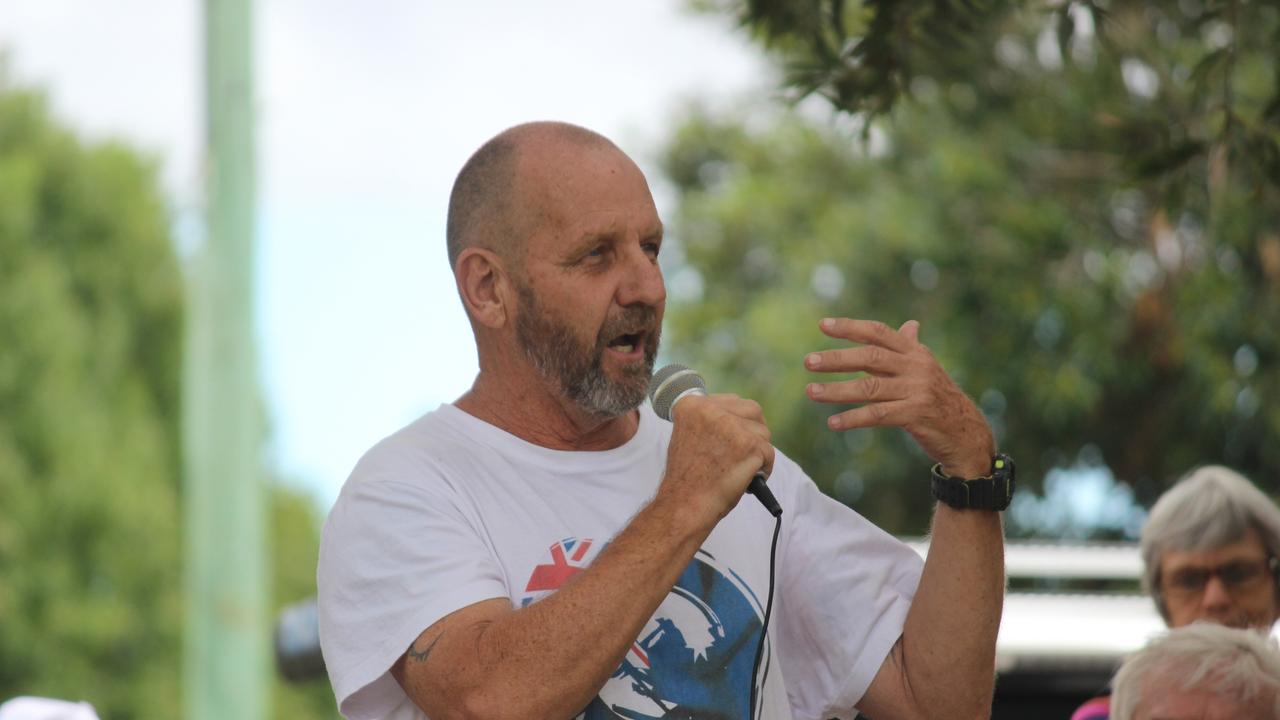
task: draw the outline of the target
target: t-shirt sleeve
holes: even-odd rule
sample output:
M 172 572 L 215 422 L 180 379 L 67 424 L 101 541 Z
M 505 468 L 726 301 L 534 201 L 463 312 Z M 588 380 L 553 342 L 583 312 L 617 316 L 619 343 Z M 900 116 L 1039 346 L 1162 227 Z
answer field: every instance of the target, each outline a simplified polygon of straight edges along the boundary
M 457 494 L 434 467 L 410 467 L 403 471 L 365 459 L 355 469 L 330 513 L 323 530 L 317 574 L 320 638 L 324 658 L 341 713 L 354 720 L 381 717 L 405 702 L 405 695 L 390 673 L 390 668 L 422 631 L 451 612 L 486 599 L 508 596 L 500 568 Z
M 822 493 L 791 460 L 784 461 L 800 479 L 784 516 L 785 543 L 779 546 L 778 648 L 786 674 L 788 693 L 796 720 L 857 717 L 853 706 L 859 701 L 902 632 L 924 563 L 912 549 L 847 507 Z

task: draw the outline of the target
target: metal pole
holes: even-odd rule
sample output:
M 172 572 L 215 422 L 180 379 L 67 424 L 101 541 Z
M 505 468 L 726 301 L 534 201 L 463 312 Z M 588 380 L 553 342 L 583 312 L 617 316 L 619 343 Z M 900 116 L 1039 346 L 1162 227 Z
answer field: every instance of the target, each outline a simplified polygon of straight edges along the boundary
M 189 720 L 259 720 L 267 716 L 269 679 L 264 491 L 260 444 L 262 438 L 253 319 L 254 153 L 254 107 L 252 61 L 252 0 L 205 0 L 206 81 L 205 238 L 190 265 L 184 408 L 187 623 L 185 635 L 184 702 Z

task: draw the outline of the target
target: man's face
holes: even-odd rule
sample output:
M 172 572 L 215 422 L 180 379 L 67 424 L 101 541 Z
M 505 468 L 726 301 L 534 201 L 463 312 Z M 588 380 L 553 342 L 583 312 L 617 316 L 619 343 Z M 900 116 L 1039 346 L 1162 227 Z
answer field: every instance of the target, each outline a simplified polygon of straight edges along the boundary
M 1134 720 L 1274 720 L 1265 698 L 1256 698 L 1251 702 L 1244 702 L 1226 695 L 1197 689 L 1184 689 L 1161 687 L 1154 692 L 1145 693 L 1147 699 L 1140 703 L 1133 714 Z
M 1170 627 L 1177 628 L 1199 620 L 1204 620 L 1238 628 L 1270 628 L 1280 615 L 1280 604 L 1266 549 L 1257 533 L 1251 530 L 1238 541 L 1206 551 L 1167 551 L 1160 558 L 1160 589 L 1164 599 Z
M 518 339 L 527 356 L 545 377 L 558 383 L 564 395 L 592 414 L 601 417 L 617 417 L 637 407 L 644 399 L 659 344 L 660 328 L 655 309 L 647 306 L 631 306 L 619 309 L 616 315 L 608 317 L 593 341 L 580 338 L 570 319 L 557 316 L 539 303 L 534 292 L 524 284 L 518 288 L 521 304 L 516 325 Z M 627 354 L 640 354 L 639 358 L 624 358 L 612 378 L 604 368 L 606 353 L 615 354 L 616 340 L 630 335 L 641 335 L 644 342 Z
M 520 300 L 515 323 L 516 337 L 527 358 L 565 396 L 596 417 L 617 417 L 642 403 L 657 353 L 666 292 L 656 258 L 662 242 L 662 227 L 642 173 L 626 156 L 611 148 L 576 150 L 571 163 L 556 156 L 540 178 L 532 201 L 542 221 L 527 242 L 521 270 L 513 279 Z

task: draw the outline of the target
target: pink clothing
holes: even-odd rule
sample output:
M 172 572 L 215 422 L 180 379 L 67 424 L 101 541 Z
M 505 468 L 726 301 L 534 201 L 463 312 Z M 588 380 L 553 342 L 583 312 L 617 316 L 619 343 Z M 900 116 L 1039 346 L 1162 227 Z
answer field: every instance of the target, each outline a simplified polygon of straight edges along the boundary
M 1089 700 L 1074 712 L 1070 720 L 1108 720 L 1110 708 L 1110 695 Z

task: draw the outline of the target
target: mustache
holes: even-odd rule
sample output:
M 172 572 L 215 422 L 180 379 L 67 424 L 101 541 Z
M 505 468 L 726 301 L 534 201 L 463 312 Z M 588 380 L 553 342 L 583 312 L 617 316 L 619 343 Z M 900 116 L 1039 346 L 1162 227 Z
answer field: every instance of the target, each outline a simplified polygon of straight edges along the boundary
M 621 335 L 645 332 L 653 330 L 657 323 L 657 312 L 654 307 L 642 305 L 624 307 L 616 316 L 606 318 L 597 338 L 597 345 L 602 348 L 611 340 Z

